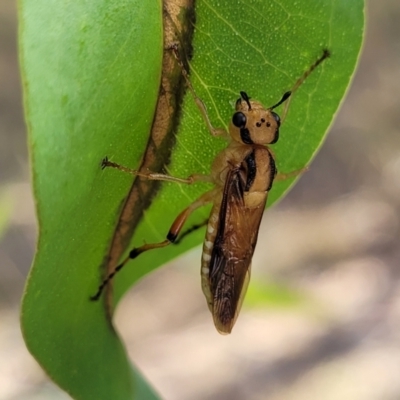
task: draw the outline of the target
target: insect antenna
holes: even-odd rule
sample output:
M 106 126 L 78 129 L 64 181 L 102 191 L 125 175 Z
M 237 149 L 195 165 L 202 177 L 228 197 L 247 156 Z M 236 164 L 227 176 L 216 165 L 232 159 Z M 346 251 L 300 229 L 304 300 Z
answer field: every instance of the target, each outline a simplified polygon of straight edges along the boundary
M 248 105 L 248 109 L 251 110 L 251 108 L 250 97 L 248 96 L 246 92 L 242 91 L 241 90 L 240 94 L 243 99 L 247 104 Z
M 331 53 L 328 49 L 324 49 L 322 54 L 303 74 L 296 82 L 295 84 L 291 90 L 292 92 L 296 91 L 312 72 L 326 59 L 330 57 Z
M 292 93 L 292 91 L 289 91 L 285 93 L 284 94 L 279 102 L 274 105 L 268 109 L 272 110 L 280 105 L 288 99 Z
M 287 93 L 289 93 L 293 94 L 303 83 L 312 72 L 325 60 L 330 57 L 331 53 L 328 49 L 324 49 L 322 54 L 303 74 L 296 82 L 292 88 L 290 92 L 284 93 L 284 98 Z M 281 122 L 283 123 L 287 115 L 290 103 L 290 99 L 286 102 L 284 110 L 281 117 Z M 278 103 L 270 109 L 273 109 L 284 101 L 283 99 Z M 287 99 L 290 95 L 290 94 L 285 98 Z

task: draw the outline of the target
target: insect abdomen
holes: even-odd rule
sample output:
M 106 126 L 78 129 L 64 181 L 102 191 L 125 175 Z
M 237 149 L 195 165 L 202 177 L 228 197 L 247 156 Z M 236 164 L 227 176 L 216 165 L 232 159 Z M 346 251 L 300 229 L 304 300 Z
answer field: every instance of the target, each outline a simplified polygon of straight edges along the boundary
M 218 216 L 218 211 L 219 207 L 216 207 L 214 203 L 211 213 L 207 226 L 207 229 L 205 239 L 203 243 L 203 247 L 201 265 L 201 273 L 202 289 L 207 301 L 208 306 L 211 312 L 213 311 L 213 296 L 210 289 L 210 280 L 209 276 L 210 272 L 210 262 L 217 232 Z

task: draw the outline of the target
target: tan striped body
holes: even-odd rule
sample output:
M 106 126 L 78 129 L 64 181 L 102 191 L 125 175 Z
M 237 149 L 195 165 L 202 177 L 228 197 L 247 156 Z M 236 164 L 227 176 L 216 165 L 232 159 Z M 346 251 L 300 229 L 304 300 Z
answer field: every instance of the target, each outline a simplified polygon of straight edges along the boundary
M 201 279 L 202 289 L 206 299 L 209 308 L 212 313 L 213 311 L 213 296 L 210 289 L 210 284 L 209 275 L 210 269 L 209 269 L 212 252 L 215 240 L 217 233 L 217 228 L 219 213 L 220 203 L 222 196 L 216 203 L 215 201 L 208 221 L 206 234 L 204 239 L 203 246 L 201 264 Z
M 267 147 L 258 145 L 249 146 L 233 142 L 217 156 L 213 166 L 213 178 L 215 185 L 212 210 L 209 219 L 203 247 L 201 270 L 202 289 L 214 320 L 215 325 L 219 332 L 225 334 L 231 331 L 241 307 L 250 277 L 251 261 L 256 244 L 258 231 L 269 189 L 275 176 L 275 166 L 272 156 Z

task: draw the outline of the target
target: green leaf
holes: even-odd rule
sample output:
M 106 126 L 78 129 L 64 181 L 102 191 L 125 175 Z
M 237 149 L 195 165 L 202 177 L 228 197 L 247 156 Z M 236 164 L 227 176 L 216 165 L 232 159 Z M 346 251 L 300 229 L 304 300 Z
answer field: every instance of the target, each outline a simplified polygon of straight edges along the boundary
M 50 376 L 76 399 L 105 399 L 150 398 L 154 396 L 136 371 L 132 372 L 122 345 L 107 319 L 103 302 L 92 303 L 87 298 L 95 293 L 123 203 L 132 182 L 132 177 L 117 170 L 100 170 L 100 161 L 106 155 L 114 161 L 133 168 L 137 167 L 145 150 L 159 88 L 162 52 L 161 3 L 156 1 L 66 2 L 21 0 L 20 11 L 21 65 L 24 83 L 26 114 L 40 233 L 37 253 L 27 285 L 22 308 L 22 326 L 27 346 Z M 307 166 L 319 147 L 348 86 L 358 58 L 363 35 L 363 1 L 311 0 L 305 4 L 294 0 L 268 1 L 197 0 L 196 25 L 191 66 L 191 80 L 198 95 L 205 103 L 214 126 L 227 126 L 240 89 L 269 106 L 278 101 L 327 47 L 333 55 L 313 72 L 292 98 L 288 116 L 281 128 L 280 142 L 273 146 L 279 171 L 288 172 Z M 208 133 L 189 93 L 185 97 L 181 120 L 170 162 L 165 168 L 169 173 L 182 177 L 198 172 L 208 172 L 213 158 L 226 144 Z M 205 185 L 186 186 L 169 183 L 163 185 L 135 231 L 132 246 L 163 240 L 175 216 L 206 189 Z M 140 277 L 201 241 L 205 230 L 198 230 L 184 239 L 180 245 L 149 252 L 127 265 L 115 278 L 115 302 Z M 293 181 L 275 183 L 270 195 L 269 205 L 278 200 Z M 187 224 L 201 222 L 207 215 L 207 210 L 199 210 Z
M 93 304 L 88 299 L 98 283 L 98 269 L 105 257 L 121 200 L 129 189 L 131 178 L 123 175 L 117 185 L 112 176 L 102 173 L 100 166 L 101 157 L 118 155 L 121 160 L 138 163 L 145 148 L 158 93 L 161 68 L 162 46 L 161 2 L 133 0 L 105 1 L 22 1 L 20 5 L 20 53 L 35 195 L 40 234 L 37 253 L 27 286 L 22 308 L 22 327 L 27 346 L 52 379 L 77 399 L 127 399 L 138 393 L 149 391 L 137 372 L 133 373 L 123 347 L 106 319 L 101 304 Z M 150 395 L 136 396 L 148 399 Z

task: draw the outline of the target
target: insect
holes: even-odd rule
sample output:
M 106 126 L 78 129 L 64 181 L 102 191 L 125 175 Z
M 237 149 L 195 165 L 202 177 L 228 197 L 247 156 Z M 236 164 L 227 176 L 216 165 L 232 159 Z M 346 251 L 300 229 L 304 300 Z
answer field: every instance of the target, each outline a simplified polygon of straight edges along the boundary
M 189 215 L 202 206 L 213 203 L 207 226 L 201 261 L 201 274 L 202 288 L 216 328 L 220 334 L 229 334 L 236 321 L 249 283 L 252 258 L 257 241 L 259 227 L 269 192 L 275 179 L 278 175 L 274 157 L 268 146 L 277 142 L 279 135 L 279 128 L 287 112 L 288 100 L 291 95 L 317 66 L 331 54 L 326 49 L 324 52 L 296 82 L 291 91 L 285 92 L 280 101 L 267 109 L 259 102 L 251 99 L 246 92 L 241 91 L 227 132 L 222 129 L 215 129 L 209 120 L 204 103 L 198 98 L 191 84 L 186 71 L 181 63 L 183 75 L 207 126 L 213 135 L 228 134 L 230 139 L 227 147 L 217 155 L 211 167 L 210 175 L 194 174 L 185 179 L 158 173 L 145 173 L 122 166 L 105 158 L 102 164 L 103 168 L 112 167 L 145 179 L 191 184 L 197 181 L 205 181 L 214 184 L 213 188 L 202 195 L 179 214 L 174 220 L 164 241 L 145 245 L 132 249 L 127 257 L 102 282 L 92 300 L 98 300 L 103 290 L 117 272 L 123 268 L 130 259 L 134 259 L 145 251 L 164 247 L 176 241 Z M 274 110 L 286 101 L 286 106 L 282 120 Z M 299 171 L 289 174 L 279 174 L 281 178 L 297 175 Z M 177 48 L 173 48 L 179 63 Z

